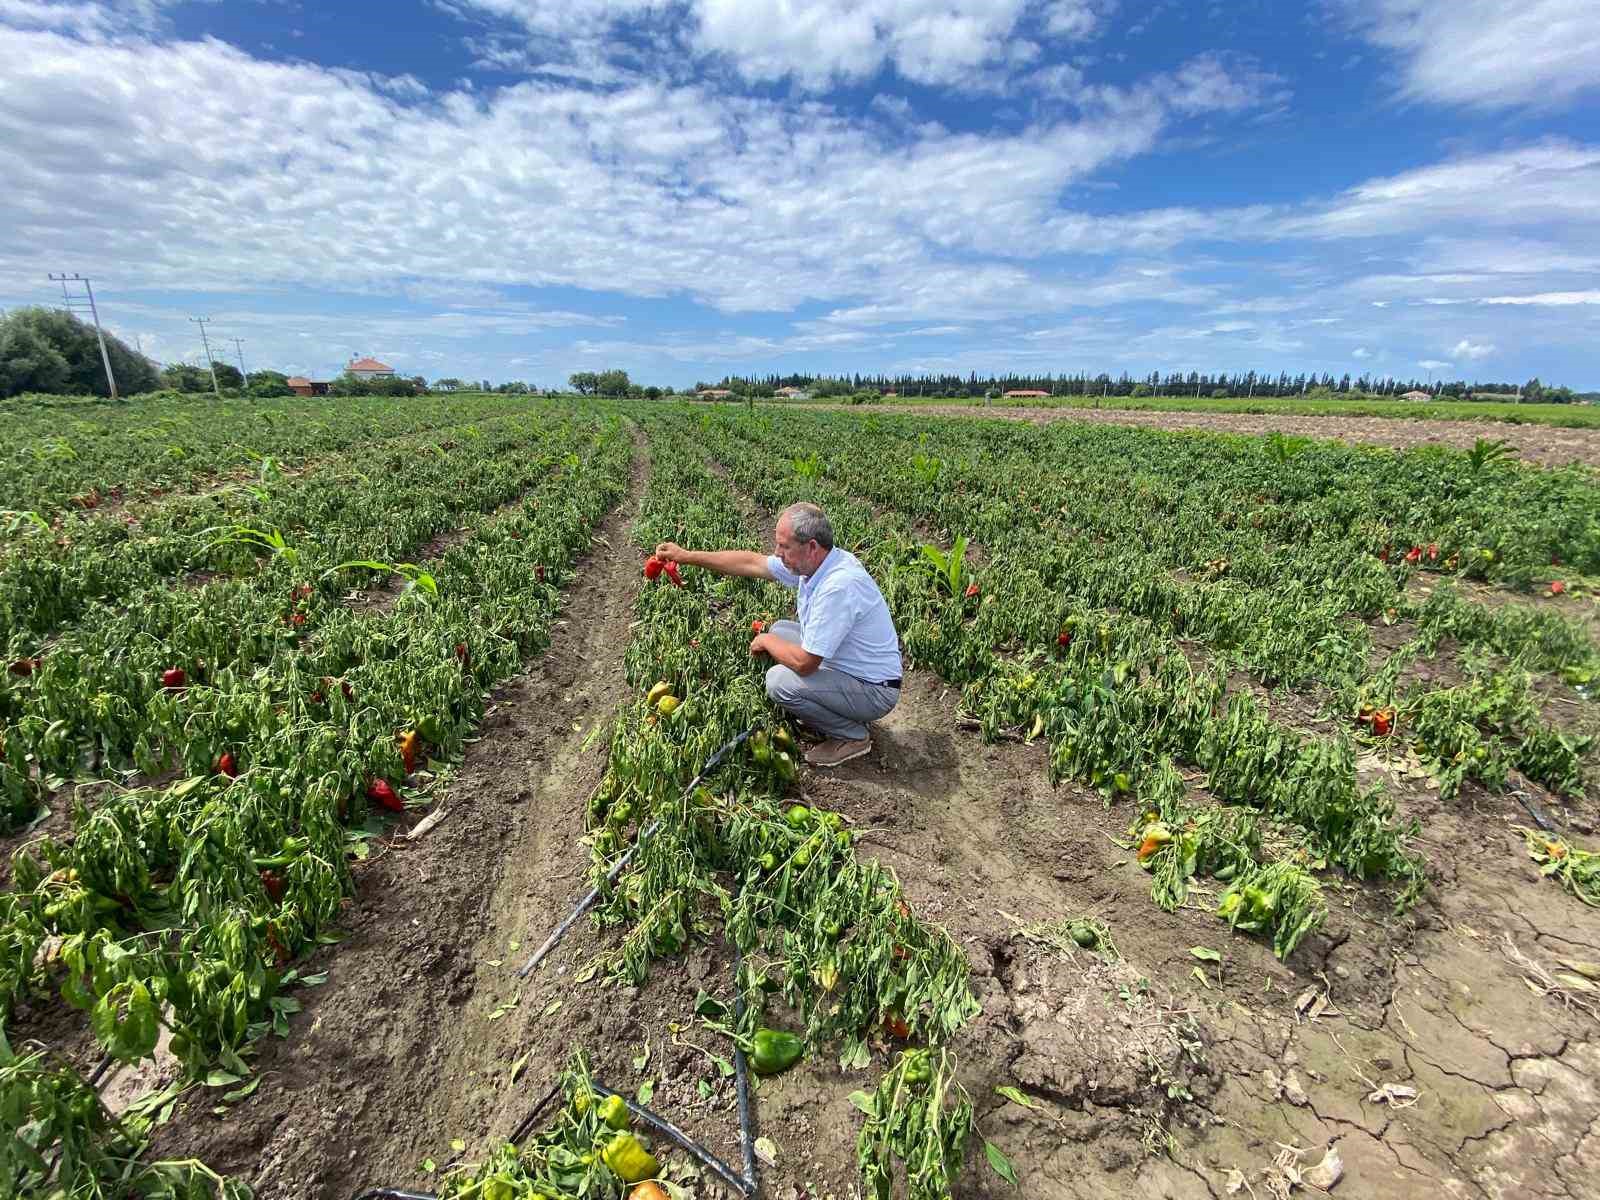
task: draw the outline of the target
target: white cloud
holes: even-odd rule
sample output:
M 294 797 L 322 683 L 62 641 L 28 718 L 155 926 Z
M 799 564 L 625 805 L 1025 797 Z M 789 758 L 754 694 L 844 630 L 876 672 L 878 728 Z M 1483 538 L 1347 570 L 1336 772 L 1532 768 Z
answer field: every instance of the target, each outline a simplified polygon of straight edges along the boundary
M 1357 347 L 1352 352 L 1352 357 L 1359 360 L 1364 360 L 1372 358 L 1371 351 L 1364 347 Z
M 1087 38 L 1098 31 L 1115 7 L 1115 0 L 1050 0 L 1043 8 L 1043 21 L 1046 32 L 1053 37 L 1069 40 L 1079 40 Z
M 0 0 L 0 23 L 23 29 L 63 30 L 94 38 L 132 31 L 144 31 L 159 27 L 162 9 L 174 6 L 180 0 L 119 0 L 113 3 L 88 2 L 68 3 L 57 0 Z
M 1553 292 L 1516 296 L 1508 295 L 1483 298 L 1480 302 L 1489 305 L 1528 306 L 1544 306 L 1563 307 L 1581 305 L 1600 304 L 1600 289 L 1591 291 Z
M 751 81 L 791 80 L 814 91 L 865 78 L 886 67 L 915 82 L 971 90 L 992 89 L 998 81 L 985 75 L 1005 76 L 1036 59 L 1040 51 L 1032 33 L 1054 42 L 1078 42 L 1099 32 L 1115 0 L 682 0 L 567 0 L 559 5 L 539 0 L 464 0 L 463 7 L 519 22 L 536 40 L 532 52 L 498 37 L 481 45 L 482 61 L 507 69 L 555 70 L 561 57 L 592 58 L 596 53 L 621 51 L 620 41 L 605 36 L 624 24 L 653 26 L 662 45 L 686 54 L 720 56 L 733 71 Z M 563 54 L 549 54 L 551 40 L 561 40 Z
M 1496 348 L 1490 344 L 1475 343 L 1467 339 L 1462 339 L 1450 351 L 1456 359 L 1462 359 L 1473 362 L 1482 360 L 1492 355 Z
M 1418 360 L 1417 366 L 1430 371 L 1439 371 L 1453 368 L 1453 363 L 1445 361 L 1430 359 Z
M 1041 256 L 1051 245 L 1028 235 L 1047 230 L 1063 187 L 1153 147 L 1168 118 L 1153 89 L 1100 92 L 1079 119 L 1035 126 L 1009 137 L 954 135 L 933 127 L 898 145 L 816 102 L 745 99 L 651 81 L 603 91 L 532 80 L 493 92 L 419 95 L 415 81 L 258 60 L 224 43 L 98 43 L 0 28 L 0 175 L 0 275 L 26 279 L 58 265 L 63 250 L 95 263 L 109 283 L 207 291 L 309 283 L 368 293 L 445 280 L 456 286 L 559 285 L 646 296 L 686 293 L 729 311 L 786 309 L 807 300 L 887 295 L 911 313 L 947 318 L 956 296 L 1022 309 L 1053 293 L 1029 270 L 984 259 Z M 903 187 L 905 178 L 940 178 L 942 187 Z
M 1331 204 L 1287 217 L 1277 224 L 1277 233 L 1318 237 L 1375 236 L 1449 229 L 1464 233 L 1488 228 L 1542 230 L 1548 236 L 1576 227 L 1594 228 L 1597 220 L 1595 198 L 1600 192 L 1600 148 L 1551 138 L 1522 147 L 1455 159 L 1368 181 L 1346 192 Z
M 1269 89 L 1282 82 L 1278 77 L 1260 70 L 1239 57 L 1204 53 L 1188 61 L 1178 69 L 1167 92 L 1168 103 L 1177 111 L 1190 114 L 1206 112 L 1238 112 L 1257 106 Z
M 1404 64 L 1406 90 L 1410 96 L 1436 102 L 1483 108 L 1514 106 L 1551 107 L 1569 103 L 1600 82 L 1600 14 L 1591 0 L 1346 0 L 1345 6 L 1358 29 L 1372 42 L 1400 54 Z

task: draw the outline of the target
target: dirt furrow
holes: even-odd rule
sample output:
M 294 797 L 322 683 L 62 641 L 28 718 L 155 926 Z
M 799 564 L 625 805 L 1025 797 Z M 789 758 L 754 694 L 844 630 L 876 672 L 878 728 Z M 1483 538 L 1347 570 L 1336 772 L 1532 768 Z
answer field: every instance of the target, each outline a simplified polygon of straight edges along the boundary
M 603 768 L 604 728 L 624 689 L 622 663 L 637 576 L 635 555 L 622 552 L 649 474 L 648 448 L 639 436 L 629 497 L 603 521 L 566 597 L 549 646 L 523 673 L 496 688 L 478 737 L 448 781 L 438 806 L 448 814 L 418 843 L 397 838 L 358 873 L 359 889 L 342 924 L 350 933 L 343 943 L 312 957 L 310 971 L 327 961 L 329 983 L 296 993 L 305 1005 L 288 1040 L 267 1042 L 258 1060 L 263 1081 L 256 1093 L 216 1121 L 206 1114 L 210 1098 L 192 1098 L 153 1150 L 162 1156 L 194 1155 L 249 1182 L 260 1200 L 312 1197 L 342 1200 L 368 1185 L 420 1186 L 423 1158 L 447 1159 L 452 1138 L 473 1136 L 490 1121 L 500 1097 L 518 986 L 512 974 L 524 957 L 512 945 L 541 939 L 584 885 L 586 857 L 578 845 L 585 799 Z

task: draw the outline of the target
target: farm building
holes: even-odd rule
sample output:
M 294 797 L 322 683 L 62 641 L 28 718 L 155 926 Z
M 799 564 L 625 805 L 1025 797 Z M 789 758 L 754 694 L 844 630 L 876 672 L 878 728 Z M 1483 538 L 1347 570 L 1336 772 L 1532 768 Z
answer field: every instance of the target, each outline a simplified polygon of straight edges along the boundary
M 722 399 L 727 398 L 733 395 L 732 391 L 728 389 L 704 389 L 694 394 L 702 398 L 715 399 Z
M 1003 392 L 1003 398 L 1042 398 L 1047 397 L 1051 394 L 1047 391 L 1032 389 L 1015 389 Z
M 363 379 L 393 378 L 396 374 L 395 369 L 375 359 L 368 357 L 364 357 L 350 361 L 346 367 L 346 372 L 356 378 Z
M 329 394 L 330 386 L 329 381 L 314 381 L 304 376 L 291 376 L 286 381 L 286 385 L 297 395 L 305 396 L 324 395 Z
M 1413 390 L 1401 395 L 1400 399 L 1411 401 L 1425 401 L 1433 399 L 1432 395 L 1427 392 L 1419 390 Z

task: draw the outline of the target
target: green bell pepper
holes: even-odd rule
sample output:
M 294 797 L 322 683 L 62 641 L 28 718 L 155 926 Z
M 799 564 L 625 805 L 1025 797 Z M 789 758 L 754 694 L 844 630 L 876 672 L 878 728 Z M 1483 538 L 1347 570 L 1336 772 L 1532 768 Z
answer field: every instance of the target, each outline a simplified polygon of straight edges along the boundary
M 768 1076 L 778 1074 L 790 1068 L 797 1062 L 804 1052 L 805 1044 L 801 1038 L 789 1032 L 763 1028 L 757 1030 L 751 1040 L 751 1066 L 758 1076 Z

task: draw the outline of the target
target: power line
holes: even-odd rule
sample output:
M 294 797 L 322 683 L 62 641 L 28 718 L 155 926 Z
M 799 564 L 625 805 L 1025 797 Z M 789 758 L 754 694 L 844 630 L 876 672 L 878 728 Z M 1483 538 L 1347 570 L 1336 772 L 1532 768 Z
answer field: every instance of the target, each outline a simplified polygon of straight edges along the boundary
M 199 326 L 208 361 L 215 396 L 220 400 L 220 390 L 217 380 L 214 362 L 209 346 L 209 342 L 206 335 L 205 326 L 211 319 L 207 317 L 190 317 L 191 321 Z
M 111 398 L 118 399 L 118 391 L 98 315 L 89 278 L 77 273 L 69 274 L 50 273 L 47 278 L 61 284 L 64 301 L 69 311 L 77 311 L 86 302 L 96 330 L 97 338 Z M 69 283 L 83 285 L 84 297 L 74 295 L 68 288 Z
M 230 339 L 235 343 L 236 351 L 239 360 L 241 377 L 241 387 L 243 387 L 246 381 L 245 377 L 246 375 L 244 360 L 242 354 L 242 338 L 234 337 Z

